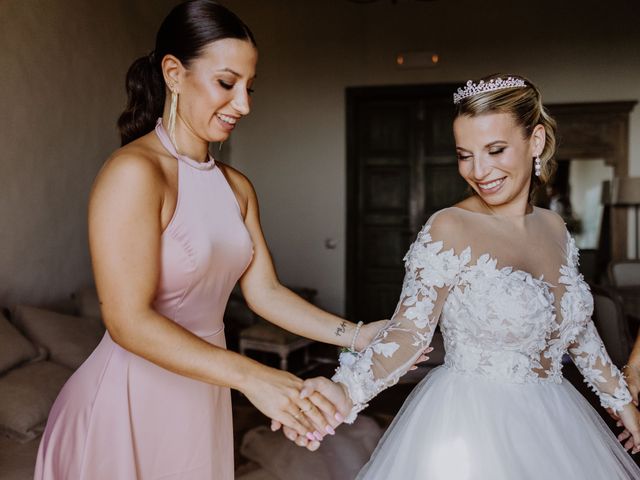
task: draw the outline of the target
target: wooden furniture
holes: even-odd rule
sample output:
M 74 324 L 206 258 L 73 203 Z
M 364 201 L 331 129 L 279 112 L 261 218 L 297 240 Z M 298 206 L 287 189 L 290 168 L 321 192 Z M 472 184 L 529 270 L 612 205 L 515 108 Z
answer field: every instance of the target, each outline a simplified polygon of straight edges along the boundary
M 281 370 L 287 371 L 289 367 L 288 362 L 289 355 L 297 350 L 304 349 L 304 366 L 309 365 L 309 359 L 308 348 L 314 341 L 296 335 L 286 331 L 272 324 L 261 321 L 258 323 L 241 331 L 239 343 L 240 354 L 245 355 L 247 351 L 251 350 L 263 352 L 274 353 L 278 355 L 280 359 L 279 366 Z
M 294 334 L 266 321 L 255 314 L 255 324 L 248 327 L 240 331 L 239 338 L 239 350 L 240 354 L 245 355 L 250 351 L 256 351 L 276 354 L 279 358 L 279 366 L 281 370 L 289 371 L 289 357 L 292 353 L 302 349 L 304 354 L 302 368 L 297 371 L 305 371 L 309 365 L 309 348 L 315 341 Z M 317 290 L 306 288 L 292 288 L 290 289 L 311 303 L 314 303 Z
M 622 260 L 611 262 L 608 267 L 608 273 L 609 281 L 622 300 L 625 313 L 630 319 L 635 331 L 640 325 L 640 260 Z
M 608 270 L 609 280 L 612 285 L 617 288 L 622 287 L 640 287 L 640 260 L 621 260 L 609 262 Z
M 617 292 L 611 289 L 592 284 L 590 286 L 594 301 L 594 311 L 592 317 L 595 325 L 612 360 L 618 367 L 622 367 L 626 362 L 631 350 L 633 343 L 629 323 L 625 314 L 622 300 Z

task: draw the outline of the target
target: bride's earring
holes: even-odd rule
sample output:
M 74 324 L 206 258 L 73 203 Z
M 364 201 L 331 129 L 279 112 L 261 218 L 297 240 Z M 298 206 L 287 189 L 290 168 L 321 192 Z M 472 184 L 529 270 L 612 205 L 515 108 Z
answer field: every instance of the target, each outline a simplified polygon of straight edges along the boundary
M 178 93 L 174 89 L 175 87 L 171 87 L 171 99 L 169 115 L 168 124 L 168 130 L 169 136 L 177 152 L 178 149 L 175 134 L 175 126 L 177 114 L 178 97 Z
M 535 159 L 534 166 L 534 170 L 535 176 L 539 177 L 541 174 L 541 161 L 539 156 L 536 156 Z

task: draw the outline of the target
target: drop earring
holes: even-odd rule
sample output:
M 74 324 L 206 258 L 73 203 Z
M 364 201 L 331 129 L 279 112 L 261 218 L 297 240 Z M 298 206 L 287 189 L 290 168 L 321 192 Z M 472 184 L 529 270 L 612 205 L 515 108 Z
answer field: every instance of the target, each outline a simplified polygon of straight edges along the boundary
M 542 166 L 541 165 L 541 161 L 539 156 L 537 156 L 535 157 L 534 168 L 534 172 L 536 177 L 539 177 L 541 174 L 541 170 Z
M 169 136 L 177 152 L 178 149 L 175 134 L 175 126 L 177 114 L 178 97 L 178 93 L 171 87 L 171 99 L 169 115 L 168 124 Z

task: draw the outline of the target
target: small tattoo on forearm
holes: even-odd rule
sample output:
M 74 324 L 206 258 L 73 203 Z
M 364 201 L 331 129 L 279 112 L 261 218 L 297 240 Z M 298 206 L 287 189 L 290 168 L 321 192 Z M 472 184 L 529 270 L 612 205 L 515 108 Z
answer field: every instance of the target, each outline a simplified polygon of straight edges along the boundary
M 335 335 L 337 336 L 341 336 L 346 330 L 346 321 L 342 321 L 340 325 L 336 328 Z

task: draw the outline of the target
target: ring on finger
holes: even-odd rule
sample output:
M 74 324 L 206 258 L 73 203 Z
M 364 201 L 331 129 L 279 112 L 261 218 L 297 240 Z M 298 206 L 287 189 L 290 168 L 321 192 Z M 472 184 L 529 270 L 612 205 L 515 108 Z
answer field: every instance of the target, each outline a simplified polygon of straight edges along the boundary
M 312 410 L 313 410 L 314 405 L 310 403 L 306 409 L 301 409 L 299 410 L 303 413 L 306 413 Z

